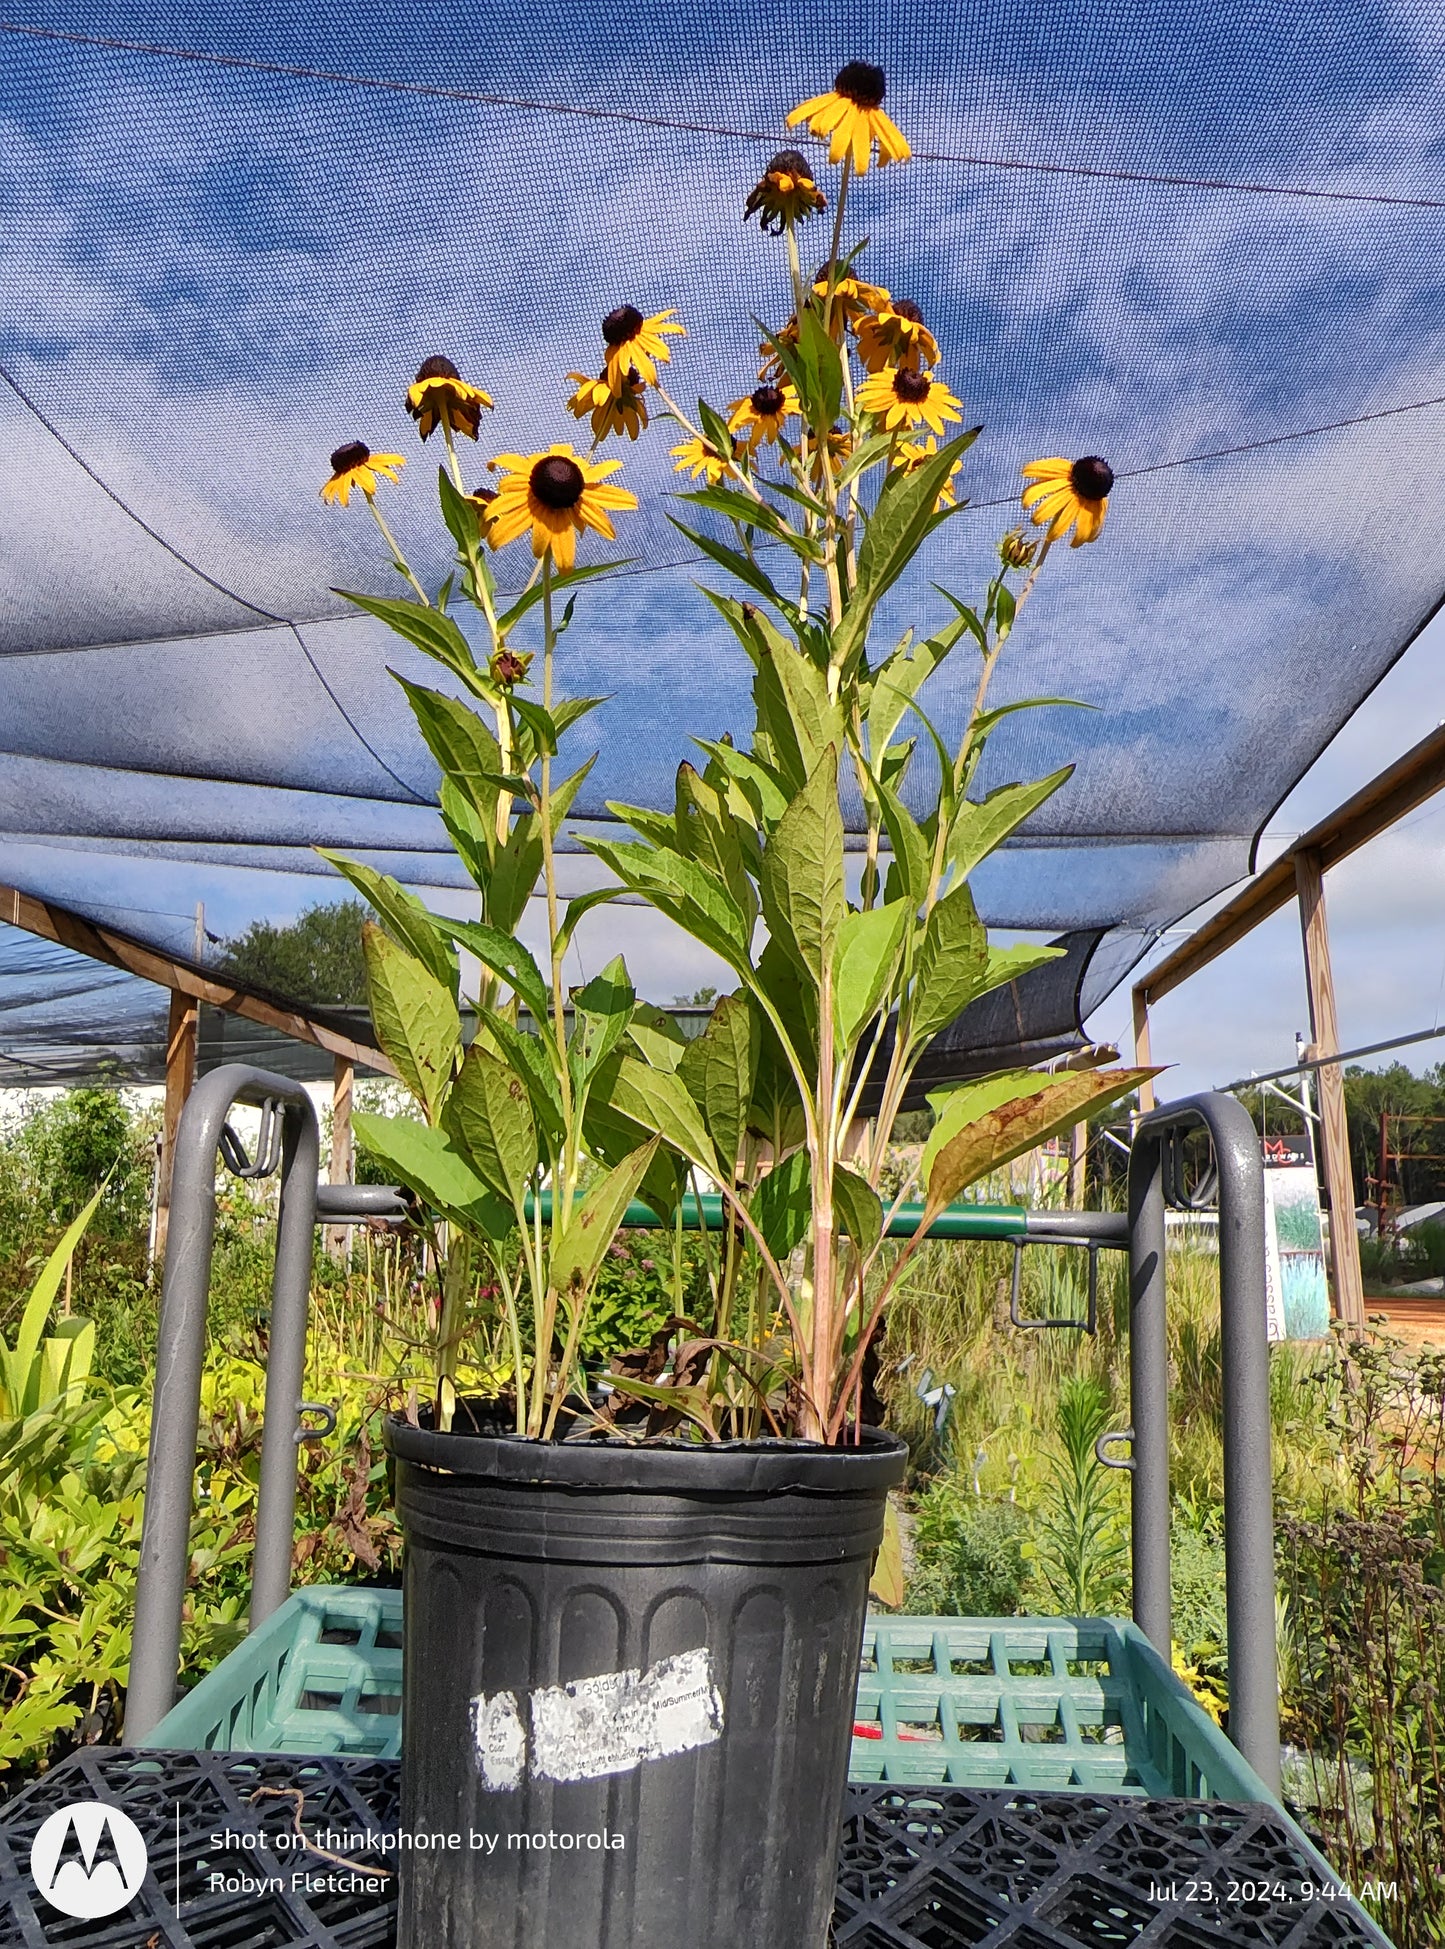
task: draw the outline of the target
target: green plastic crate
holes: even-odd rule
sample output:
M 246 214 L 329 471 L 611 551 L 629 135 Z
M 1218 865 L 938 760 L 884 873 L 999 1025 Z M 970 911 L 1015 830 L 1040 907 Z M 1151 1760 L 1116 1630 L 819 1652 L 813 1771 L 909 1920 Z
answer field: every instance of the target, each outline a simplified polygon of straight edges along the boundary
M 346 1586 L 316 1586 L 299 1589 L 175 1705 L 141 1745 L 168 1749 L 398 1756 L 400 1749 L 402 1661 L 402 1596 L 399 1590 Z
M 1048 1789 L 1277 1803 L 1250 1766 L 1192 1697 L 1138 1627 L 1125 1620 L 899 1618 L 870 1616 L 865 1630 L 850 1774 L 855 1782 Z
M 850 1768 L 851 1780 L 915 1785 L 1006 1786 L 1270 1802 L 1273 1797 L 1133 1624 L 1120 1620 L 871 1618 L 866 1622 Z M 320 1586 L 301 1589 L 180 1701 L 143 1744 L 164 1749 L 396 1755 L 400 1749 L 402 1600 L 400 1591 Z

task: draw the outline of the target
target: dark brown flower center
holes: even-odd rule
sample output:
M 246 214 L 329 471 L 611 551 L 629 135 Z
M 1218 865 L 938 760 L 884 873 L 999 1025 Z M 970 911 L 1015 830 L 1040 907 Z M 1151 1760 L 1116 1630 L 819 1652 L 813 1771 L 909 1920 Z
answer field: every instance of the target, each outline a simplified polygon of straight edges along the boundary
M 882 68 L 863 62 L 854 61 L 847 64 L 836 76 L 834 86 L 835 92 L 846 97 L 863 109 L 874 109 L 880 107 L 885 97 L 885 76 Z
M 551 455 L 537 462 L 531 471 L 530 487 L 545 507 L 558 511 L 573 508 L 582 496 L 585 486 L 585 477 L 576 462 L 563 456 Z
M 1106 461 L 1096 455 L 1077 459 L 1070 470 L 1070 482 L 1075 492 L 1081 499 L 1093 501 L 1105 498 L 1111 490 L 1114 483 L 1114 473 Z
M 931 382 L 927 375 L 919 372 L 903 369 L 895 373 L 893 384 L 895 394 L 898 399 L 909 404 L 919 404 L 927 399 L 931 390 Z
M 366 462 L 370 457 L 370 449 L 364 442 L 355 441 L 346 444 L 333 451 L 330 457 L 333 474 L 342 474 Z
M 796 150 L 789 150 L 776 153 L 768 166 L 767 175 L 785 174 L 811 182 L 815 180 L 810 165 L 802 153 Z
M 437 378 L 460 379 L 460 373 L 454 363 L 443 355 L 432 355 L 423 362 L 416 374 L 416 382 L 420 383 L 429 379 Z
M 915 302 L 905 299 L 895 299 L 890 301 L 889 308 L 894 314 L 920 326 L 924 323 L 922 312 Z
M 781 388 L 770 384 L 765 384 L 758 387 L 751 395 L 750 402 L 753 412 L 761 417 L 771 417 L 779 415 L 784 408 L 785 396 Z
M 483 485 L 474 488 L 469 498 L 475 502 L 483 502 L 489 504 L 497 499 L 498 489 Z
M 602 331 L 605 343 L 612 347 L 620 346 L 636 336 L 644 323 L 643 314 L 631 304 L 617 307 L 607 314 L 602 323 Z

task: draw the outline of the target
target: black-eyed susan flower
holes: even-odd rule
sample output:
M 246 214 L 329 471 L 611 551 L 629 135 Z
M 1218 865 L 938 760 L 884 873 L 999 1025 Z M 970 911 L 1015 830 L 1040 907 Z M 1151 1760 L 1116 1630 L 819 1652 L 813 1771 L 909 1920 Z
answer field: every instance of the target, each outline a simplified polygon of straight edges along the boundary
M 730 403 L 728 425 L 730 432 L 746 435 L 748 453 L 755 453 L 760 445 L 776 443 L 780 438 L 785 420 L 800 413 L 798 396 L 792 384 L 764 382 L 743 398 Z
M 332 473 L 319 492 L 324 502 L 348 507 L 352 491 L 359 489 L 370 502 L 376 494 L 379 480 L 395 483 L 405 461 L 403 456 L 390 453 L 373 453 L 363 441 L 353 441 L 338 448 L 330 456 Z
M 615 381 L 607 368 L 594 380 L 575 372 L 568 375 L 577 388 L 568 403 L 570 411 L 579 419 L 590 417 L 594 441 L 599 441 L 611 433 L 623 434 L 635 441 L 648 423 L 644 385 L 634 366 Z
M 890 299 L 879 311 L 862 317 L 855 328 L 859 355 L 868 373 L 876 373 L 891 365 L 915 370 L 935 365 L 940 357 L 937 343 L 925 324 L 919 307 L 909 299 Z
M 418 421 L 421 438 L 425 441 L 440 424 L 453 434 L 461 433 L 474 440 L 478 438 L 481 410 L 492 408 L 493 402 L 484 391 L 463 381 L 456 366 L 447 357 L 435 355 L 423 361 L 407 394 L 407 411 Z
M 711 486 L 717 485 L 729 470 L 729 463 L 714 445 L 700 436 L 692 436 L 670 450 L 676 472 Z M 738 462 L 747 449 L 747 441 L 733 434 L 731 442 L 733 463 Z
M 798 150 L 784 150 L 775 155 L 748 197 L 743 220 L 758 212 L 761 231 L 779 233 L 788 225 L 807 219 L 826 207 L 826 196 L 816 187 L 811 166 Z
M 670 348 L 666 342 L 669 335 L 685 335 L 685 328 L 675 320 L 671 309 L 646 317 L 634 306 L 627 304 L 615 308 L 602 320 L 602 332 L 606 350 L 607 375 L 615 384 L 634 367 L 643 384 L 654 385 L 658 382 L 657 363 L 670 361 Z
M 838 468 L 852 455 L 853 443 L 851 435 L 839 424 L 835 423 L 828 431 L 826 449 L 831 467 Z M 825 478 L 823 464 L 822 448 L 815 447 L 812 460 L 811 475 L 815 485 L 822 485 Z
M 881 312 L 891 304 L 890 293 L 884 288 L 850 276 L 835 276 L 831 286 L 832 299 L 831 318 L 835 333 L 841 321 L 854 326 L 867 315 Z M 827 271 L 819 271 L 813 286 L 813 293 L 821 305 L 827 304 L 830 288 Z
M 1027 568 L 1033 561 L 1039 546 L 1037 540 L 1028 540 L 1025 528 L 1017 527 L 1008 531 L 1000 540 L 998 547 L 999 560 L 1005 570 L 1013 571 Z
M 890 367 L 870 377 L 858 390 L 856 397 L 859 408 L 876 416 L 884 431 L 911 430 L 926 425 L 935 433 L 942 434 L 946 423 L 962 421 L 961 403 L 941 380 L 921 371 Z
M 938 440 L 933 434 L 924 439 L 900 443 L 895 458 L 895 465 L 905 473 L 913 473 L 938 454 Z M 957 503 L 956 481 L 962 469 L 962 460 L 954 462 L 936 500 L 935 507 L 939 510 Z
M 616 539 L 609 512 L 638 507 L 636 495 L 607 481 L 621 467 L 619 461 L 594 462 L 573 452 L 571 445 L 559 444 L 533 455 L 503 454 L 489 464 L 503 476 L 487 529 L 487 539 L 497 549 L 530 530 L 532 552 L 539 559 L 550 553 L 556 568 L 565 571 L 574 566 L 577 535 L 588 528 L 610 539 Z
M 1045 540 L 1051 543 L 1073 528 L 1072 548 L 1095 540 L 1104 526 L 1108 495 L 1114 483 L 1113 469 L 1099 456 L 1088 456 L 1073 461 L 1057 456 L 1032 463 L 1021 470 L 1029 484 L 1021 498 L 1035 526 L 1047 525 Z
M 801 103 L 786 117 L 789 128 L 806 124 L 813 135 L 830 141 L 829 160 L 836 164 L 848 157 L 859 175 L 867 170 L 875 145 L 879 166 L 910 159 L 910 145 L 882 107 L 886 91 L 884 70 L 866 62 L 849 62 L 836 76 L 832 90 Z

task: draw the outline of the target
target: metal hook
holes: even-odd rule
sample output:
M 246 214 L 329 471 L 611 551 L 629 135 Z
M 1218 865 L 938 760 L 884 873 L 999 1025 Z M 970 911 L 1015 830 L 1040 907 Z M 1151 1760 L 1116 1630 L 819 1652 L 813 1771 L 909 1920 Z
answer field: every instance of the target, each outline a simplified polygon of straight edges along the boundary
M 1016 1236 L 1012 1241 L 1014 1255 L 1010 1299 L 1010 1321 L 1016 1327 L 1027 1330 L 1070 1328 L 1094 1335 L 1097 1329 L 1098 1241 L 1094 1239 L 1081 1240 L 1059 1238 Z M 1026 1318 L 1021 1313 L 1021 1271 L 1024 1246 L 1028 1243 L 1084 1245 L 1088 1255 L 1087 1296 L 1086 1315 L 1082 1318 Z
M 1108 1447 L 1118 1443 L 1133 1443 L 1134 1431 L 1132 1426 L 1119 1431 L 1105 1433 L 1099 1436 L 1095 1444 L 1095 1455 L 1100 1464 L 1107 1468 L 1133 1472 L 1136 1465 L 1133 1457 L 1112 1457 L 1105 1452 Z
M 248 1156 L 241 1138 L 229 1121 L 223 1126 L 219 1142 L 222 1159 L 231 1173 L 241 1179 L 258 1180 L 274 1174 L 281 1163 L 284 1113 L 274 1098 L 265 1098 L 261 1105 L 261 1120 L 254 1163 Z
M 294 1438 L 298 1444 L 324 1440 L 334 1432 L 337 1419 L 337 1409 L 326 1404 L 304 1401 L 297 1405 L 298 1416 L 317 1415 L 322 1417 L 321 1427 L 310 1428 L 299 1422 Z

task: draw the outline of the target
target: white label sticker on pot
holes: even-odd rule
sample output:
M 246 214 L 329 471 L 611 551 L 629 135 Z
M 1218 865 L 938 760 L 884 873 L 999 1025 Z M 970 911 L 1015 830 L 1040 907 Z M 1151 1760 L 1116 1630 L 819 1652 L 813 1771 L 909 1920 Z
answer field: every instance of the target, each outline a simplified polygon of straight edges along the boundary
M 520 1785 L 524 1774 L 526 1757 L 526 1735 L 514 1693 L 504 1691 L 490 1698 L 480 1695 L 472 1701 L 472 1722 L 479 1767 L 484 1786 L 493 1791 L 513 1789 Z
M 536 1776 L 558 1782 L 574 1782 L 625 1772 L 647 1762 L 706 1746 L 721 1737 L 724 1720 L 723 1702 L 713 1680 L 706 1646 L 656 1662 L 645 1673 L 637 1669 L 580 1680 L 566 1686 L 539 1688 L 530 1697 L 531 1769 Z M 473 1725 L 482 1780 L 489 1789 L 502 1790 L 520 1785 L 526 1762 L 526 1741 L 515 1695 L 503 1693 L 472 1701 Z

